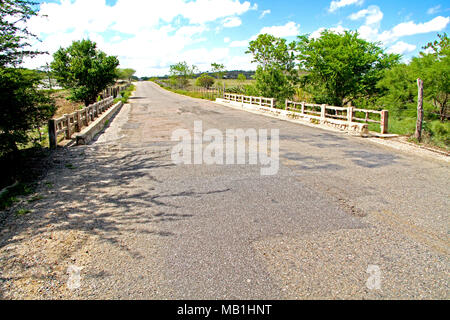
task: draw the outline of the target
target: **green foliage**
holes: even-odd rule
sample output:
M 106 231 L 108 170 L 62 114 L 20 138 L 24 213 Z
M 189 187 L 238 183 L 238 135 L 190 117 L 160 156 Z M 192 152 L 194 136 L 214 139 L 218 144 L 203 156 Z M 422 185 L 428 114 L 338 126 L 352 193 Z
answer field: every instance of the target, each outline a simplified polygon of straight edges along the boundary
M 262 66 L 258 66 L 256 72 L 255 76 L 256 84 L 256 88 L 260 95 L 264 97 L 272 97 L 276 99 L 280 103 L 284 104 L 285 99 L 292 98 L 295 92 L 294 87 L 290 82 L 287 75 L 281 70 L 275 67 L 266 67 L 264 70 Z
M 32 210 L 21 208 L 17 210 L 15 214 L 18 216 L 23 216 L 32 212 L 30 211 Z
M 215 79 L 212 77 L 206 74 L 202 74 L 199 78 L 197 78 L 195 83 L 197 87 L 198 86 L 209 89 L 209 88 L 213 86 L 215 82 Z
M 190 66 L 185 62 L 180 62 L 178 63 L 170 66 L 170 77 L 172 84 L 177 86 L 181 88 L 185 88 L 189 83 L 189 79 L 192 79 L 197 69 L 197 67 L 193 65 L 194 66 Z
M 256 40 L 250 42 L 249 49 L 246 53 L 251 53 L 253 56 L 253 62 L 259 63 L 255 74 L 256 88 L 262 96 L 275 98 L 279 101 L 283 101 L 287 98 L 292 98 L 294 94 L 294 86 L 298 79 L 298 71 L 296 70 L 295 55 L 293 51 L 295 48 L 295 42 L 288 44 L 285 39 L 275 37 L 269 34 L 260 34 Z
M 436 121 L 425 122 L 424 130 L 429 134 L 431 142 L 436 145 L 440 147 L 450 149 L 450 122 L 446 121 L 445 124 L 438 120 L 434 120 Z
M 383 79 L 379 81 L 377 86 L 383 92 L 377 103 L 384 108 L 390 110 L 390 132 L 408 135 L 414 133 L 417 113 L 417 100 L 418 94 L 417 79 L 421 78 L 424 82 L 424 102 L 425 120 L 424 127 L 425 141 L 443 147 L 449 147 L 448 112 L 448 106 L 450 90 L 449 78 L 450 68 L 448 37 L 444 35 L 438 35 L 439 39 L 423 48 L 433 51 L 429 53 L 421 53 L 419 57 L 414 57 L 410 64 L 402 64 L 385 71 Z M 435 120 L 441 120 L 441 125 Z
M 37 88 L 42 78 L 39 74 L 33 71 L 23 69 L 7 68 L 0 68 L 0 99 L 0 156 L 6 153 L 18 150 L 18 145 L 26 145 L 30 140 L 29 131 L 44 125 L 48 119 L 52 117 L 56 109 L 53 102 L 48 93 Z
M 96 43 L 89 40 L 74 41 L 71 46 L 67 48 L 60 48 L 54 55 L 54 60 L 51 64 L 52 69 L 59 84 L 65 88 L 71 90 L 71 99 L 84 101 L 86 106 L 95 102 L 98 95 L 110 85 L 114 83 L 117 76 L 116 69 L 119 64 L 117 57 L 113 56 L 108 56 L 103 52 L 97 49 Z
M 382 94 L 378 101 L 378 104 L 389 110 L 392 116 L 399 117 L 414 117 L 417 113 L 417 88 L 415 75 L 410 66 L 405 64 L 401 64 L 385 71 L 384 76 L 378 83 L 377 87 L 381 90 Z
M 2 0 L 0 3 L 0 67 L 15 66 L 21 63 L 25 57 L 30 57 L 40 54 L 40 52 L 29 50 L 28 47 L 30 46 L 28 42 L 30 38 L 37 38 L 27 30 L 26 23 L 30 18 L 37 15 L 36 2 L 25 0 Z
M 443 121 L 447 119 L 448 107 L 450 100 L 450 41 L 446 33 L 437 35 L 439 39 L 427 45 L 423 48 L 432 50 L 430 54 L 421 53 L 421 56 L 412 60 L 411 67 L 418 76 L 421 77 L 424 82 L 424 96 L 431 102 L 439 116 L 440 120 Z
M 118 68 L 116 70 L 117 77 L 118 79 L 131 81 L 131 80 L 136 72 L 136 70 L 129 68 L 124 69 Z
M 124 104 L 127 103 L 132 93 L 136 89 L 134 85 L 130 85 L 125 91 L 121 92 L 122 98 L 120 99 Z
M 241 74 L 238 75 L 237 78 L 238 83 L 243 84 L 247 79 L 245 75 L 241 73 Z
M 317 103 L 323 103 L 340 106 L 360 98 L 368 98 L 378 94 L 377 82 L 383 77 L 383 71 L 392 67 L 398 63 L 400 56 L 386 53 L 378 44 L 366 41 L 360 38 L 357 32 L 346 31 L 343 35 L 324 30 L 318 39 L 310 38 L 306 35 L 298 37 L 297 49 L 298 53 L 297 58 L 300 62 L 301 68 L 307 72 L 301 79 L 301 85 L 312 93 Z
M 14 186 L 7 189 L 1 194 L 0 195 L 0 210 L 4 210 L 10 207 L 15 203 L 19 202 L 18 197 L 21 196 L 26 196 L 32 194 L 34 191 L 34 187 L 28 184 L 20 183 L 14 185 Z
M 224 76 L 226 71 L 225 70 L 225 66 L 222 64 L 216 63 L 212 63 L 211 65 L 212 69 L 212 73 L 215 75 L 218 80 L 223 79 Z

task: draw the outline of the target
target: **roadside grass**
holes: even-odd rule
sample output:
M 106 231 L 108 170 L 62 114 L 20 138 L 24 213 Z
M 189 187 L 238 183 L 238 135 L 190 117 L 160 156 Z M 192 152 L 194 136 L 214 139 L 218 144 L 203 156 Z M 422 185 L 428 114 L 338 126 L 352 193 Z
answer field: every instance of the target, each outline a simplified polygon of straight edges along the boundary
M 49 182 L 46 182 L 44 183 L 48 189 L 52 189 L 54 187 L 53 183 Z
M 65 164 L 65 167 L 72 170 L 76 169 L 76 168 L 73 164 L 69 163 Z
M 206 100 L 215 101 L 215 96 L 217 96 L 218 95 L 210 94 L 203 92 L 192 91 L 180 89 L 174 89 L 167 86 L 162 85 L 158 83 L 157 84 L 166 90 L 179 94 L 187 96 L 194 98 L 202 99 Z
M 129 87 L 124 91 L 120 92 L 121 98 L 117 98 L 114 100 L 114 104 L 120 102 L 118 101 L 122 101 L 123 104 L 126 104 L 128 101 L 133 91 L 135 91 L 136 88 L 135 85 L 132 85 Z
M 0 210 L 4 210 L 9 208 L 13 205 L 19 201 L 18 197 L 23 196 L 27 196 L 33 193 L 35 189 L 34 185 L 23 183 L 17 183 L 14 185 L 4 190 L 0 196 Z
M 23 216 L 32 212 L 30 211 L 32 210 L 21 208 L 19 209 L 14 213 L 18 216 Z

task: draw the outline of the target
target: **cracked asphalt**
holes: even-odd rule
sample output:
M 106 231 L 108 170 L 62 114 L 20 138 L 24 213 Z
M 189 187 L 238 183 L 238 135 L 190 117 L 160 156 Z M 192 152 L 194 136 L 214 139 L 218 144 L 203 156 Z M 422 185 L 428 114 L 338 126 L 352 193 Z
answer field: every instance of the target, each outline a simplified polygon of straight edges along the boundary
M 61 165 L 46 177 L 56 186 L 40 203 L 35 205 L 36 217 L 26 221 L 30 227 L 39 219 L 41 228 L 51 225 L 54 230 L 76 230 L 92 238 L 86 256 L 72 258 L 72 263 L 83 267 L 81 288 L 63 297 L 86 299 L 416 299 L 449 299 L 449 163 L 407 154 L 366 140 L 246 112 L 168 92 L 149 82 L 140 82 L 130 104 L 123 107 L 109 127 L 93 144 L 64 151 L 61 158 L 72 163 L 77 169 L 73 171 Z M 172 132 L 180 128 L 192 130 L 196 120 L 203 120 L 203 129 L 280 129 L 280 170 L 275 176 L 261 176 L 259 165 L 176 165 L 171 162 Z M 380 268 L 380 289 L 370 289 L 366 284 L 371 275 L 366 271 L 374 265 Z

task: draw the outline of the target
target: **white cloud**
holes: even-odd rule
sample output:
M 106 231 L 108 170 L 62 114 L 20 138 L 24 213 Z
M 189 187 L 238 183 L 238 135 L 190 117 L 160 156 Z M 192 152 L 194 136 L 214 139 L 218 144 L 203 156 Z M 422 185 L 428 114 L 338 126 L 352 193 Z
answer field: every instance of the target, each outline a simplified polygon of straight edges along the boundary
M 190 45 L 207 40 L 202 35 L 208 29 L 208 24 L 212 22 L 221 23 L 227 27 L 242 25 L 239 16 L 251 10 L 256 10 L 258 5 L 242 0 L 119 0 L 113 5 L 107 5 L 105 0 L 61 0 L 60 2 L 44 3 L 40 5 L 40 14 L 48 17 L 33 17 L 29 22 L 29 30 L 37 35 L 44 41 L 35 43 L 35 48 L 51 53 L 26 62 L 26 66 L 32 68 L 38 67 L 52 60 L 51 55 L 60 47 L 67 47 L 72 41 L 88 38 L 97 42 L 99 48 L 111 55 L 117 55 L 123 67 L 131 67 L 138 70 L 138 75 L 165 74 L 169 65 L 177 62 L 184 58 L 188 61 L 196 55 L 203 57 L 213 57 L 222 59 L 231 59 L 228 55 L 228 48 L 214 48 L 204 51 L 187 51 Z
M 427 10 L 427 14 L 432 15 L 437 13 L 441 11 L 441 5 L 437 5 L 437 6 L 430 8 Z
M 427 22 L 417 24 L 411 21 L 403 23 L 397 25 L 391 30 L 385 31 L 378 36 L 378 40 L 386 43 L 395 41 L 401 37 L 440 31 L 446 28 L 450 21 L 450 17 L 445 17 L 439 16 Z
M 228 28 L 237 27 L 241 25 L 242 24 L 242 20 L 238 17 L 229 17 L 225 19 L 223 23 L 223 27 Z
M 261 14 L 259 18 L 260 19 L 264 18 L 265 16 L 271 13 L 271 11 L 269 8 L 268 10 L 264 10 Z
M 370 6 L 366 9 L 360 10 L 360 11 L 349 16 L 350 20 L 358 20 L 364 18 L 365 18 L 365 25 L 372 25 L 380 23 L 384 16 L 383 12 L 382 12 L 378 6 Z
M 402 41 L 399 41 L 387 49 L 387 53 L 403 54 L 413 52 L 418 47 L 415 45 L 409 44 Z
M 334 0 L 330 3 L 329 12 L 334 12 L 339 9 L 346 6 L 353 5 L 362 5 L 364 1 L 365 0 Z
M 234 48 L 241 47 L 248 47 L 249 43 L 249 40 L 243 40 L 241 41 L 235 41 L 231 42 L 229 46 L 232 47 L 236 47 Z
M 220 18 L 236 15 L 240 15 L 250 10 L 254 10 L 254 6 L 251 6 L 250 2 L 246 1 L 242 3 L 238 0 L 198 0 L 195 1 L 184 3 L 180 6 L 180 9 L 172 8 L 172 10 L 190 20 L 191 23 L 203 23 L 216 20 Z M 163 1 L 155 0 L 153 6 L 157 8 L 162 4 L 166 2 L 166 0 Z M 149 0 L 141 0 L 145 2 Z
M 228 37 L 225 37 L 224 40 L 225 43 L 228 43 L 232 40 Z
M 272 35 L 276 37 L 288 37 L 295 36 L 299 35 L 300 29 L 300 25 L 295 23 L 296 22 L 289 22 L 284 25 L 267 27 L 262 28 L 259 34 L 263 34 L 267 33 Z

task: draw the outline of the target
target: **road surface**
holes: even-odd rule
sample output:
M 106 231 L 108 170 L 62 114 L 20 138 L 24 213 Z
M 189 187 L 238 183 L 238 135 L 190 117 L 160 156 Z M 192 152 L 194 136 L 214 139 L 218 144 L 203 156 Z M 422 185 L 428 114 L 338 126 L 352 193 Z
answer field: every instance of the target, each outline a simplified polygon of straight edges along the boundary
M 59 258 L 63 267 L 53 270 L 55 277 L 62 276 L 69 263 L 83 268 L 80 289 L 61 293 L 60 297 L 84 298 L 153 299 L 311 299 L 360 298 L 375 299 L 398 298 L 449 298 L 449 190 L 450 172 L 448 163 L 407 154 L 358 138 L 250 113 L 168 92 L 149 82 L 140 82 L 130 104 L 124 107 L 103 135 L 92 145 L 60 151 L 60 165 L 50 172 L 42 188 L 45 198 L 33 206 L 33 217 L 28 217 L 16 233 L 33 237 L 49 231 L 74 247 Z M 171 151 L 175 143 L 170 140 L 173 131 L 181 127 L 193 131 L 194 121 L 203 121 L 203 129 L 280 129 L 280 170 L 275 176 L 261 176 L 259 165 L 175 165 L 171 160 Z M 82 241 L 68 240 L 62 232 L 71 232 Z M 3 240 L 6 247 L 14 242 L 11 237 Z M 49 293 L 54 287 L 42 285 Z

